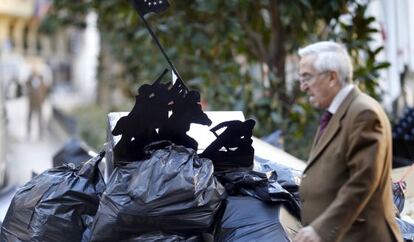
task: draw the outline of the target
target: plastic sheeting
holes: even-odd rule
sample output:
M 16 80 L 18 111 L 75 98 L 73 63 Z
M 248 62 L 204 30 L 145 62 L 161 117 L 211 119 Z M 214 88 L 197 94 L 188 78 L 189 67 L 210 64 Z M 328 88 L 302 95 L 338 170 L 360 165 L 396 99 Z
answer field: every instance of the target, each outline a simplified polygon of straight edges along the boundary
M 279 220 L 279 213 L 281 204 L 263 202 L 255 198 L 247 196 L 240 197 L 230 196 L 226 200 L 226 208 L 219 227 L 220 227 L 216 236 L 215 241 L 224 242 L 230 242 L 235 241 L 240 242 L 263 241 L 289 242 L 290 241 Z
M 398 214 L 402 212 L 404 208 L 405 201 L 405 197 L 404 190 L 406 186 L 406 184 L 404 181 L 401 181 L 397 182 L 393 182 L 392 185 L 393 197 L 393 201 L 395 206 L 398 210 Z
M 213 175 L 213 166 L 211 160 L 199 158 L 194 150 L 180 146 L 169 144 L 164 148 L 153 146 L 148 149 L 149 159 L 130 163 L 115 169 L 108 183 L 107 188 L 101 200 L 99 207 L 92 229 L 92 241 L 118 241 L 132 239 L 148 233 L 159 232 L 187 237 L 196 236 L 208 231 L 213 224 L 214 216 L 226 194 L 223 187 Z
M 135 238 L 131 238 L 126 240 L 122 240 L 121 242 L 141 242 L 145 241 L 158 242 L 203 242 L 202 238 L 199 236 L 194 236 L 188 237 L 175 235 L 171 235 L 159 232 L 154 232 L 156 233 L 151 233 L 142 235 Z
M 98 164 L 102 159 L 104 152 L 99 155 L 91 159 L 78 168 L 68 165 L 48 170 L 42 173 L 34 178 L 20 189 L 17 192 L 12 201 L 7 213 L 1 229 L 1 242 L 8 242 L 29 241 L 34 242 L 40 241 L 57 242 L 68 242 L 81 241 L 83 234 L 89 220 L 90 222 L 97 211 L 100 197 L 105 189 L 105 185 L 101 174 L 98 168 Z
M 402 219 L 396 218 L 397 223 L 399 227 L 403 238 L 405 242 L 410 242 L 414 241 L 414 224 L 408 222 Z

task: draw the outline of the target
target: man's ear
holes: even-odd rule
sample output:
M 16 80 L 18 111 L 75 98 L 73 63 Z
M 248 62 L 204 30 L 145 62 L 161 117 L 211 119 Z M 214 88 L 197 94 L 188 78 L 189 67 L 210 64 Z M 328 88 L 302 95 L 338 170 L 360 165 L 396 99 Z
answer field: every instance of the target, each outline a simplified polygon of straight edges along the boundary
M 339 75 L 337 71 L 330 71 L 329 74 L 329 87 L 332 87 L 338 84 L 340 84 Z

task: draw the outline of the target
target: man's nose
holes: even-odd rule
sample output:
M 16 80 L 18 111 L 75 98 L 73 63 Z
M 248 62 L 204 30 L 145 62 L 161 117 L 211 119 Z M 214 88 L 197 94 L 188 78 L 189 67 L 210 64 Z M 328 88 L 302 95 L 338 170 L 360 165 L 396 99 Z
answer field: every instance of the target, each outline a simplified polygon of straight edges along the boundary
M 308 87 L 308 86 L 307 82 L 302 82 L 301 81 L 300 86 L 301 91 L 304 91 L 302 92 L 307 91 Z

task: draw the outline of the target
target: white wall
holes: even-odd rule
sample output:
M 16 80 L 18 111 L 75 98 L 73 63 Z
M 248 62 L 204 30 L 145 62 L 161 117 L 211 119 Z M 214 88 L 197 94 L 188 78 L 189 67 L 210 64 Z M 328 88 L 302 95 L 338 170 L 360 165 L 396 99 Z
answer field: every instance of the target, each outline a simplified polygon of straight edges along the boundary
M 81 94 L 85 101 L 91 101 L 95 100 L 96 92 L 97 80 L 96 73 L 97 75 L 98 59 L 99 51 L 100 47 L 99 42 L 99 35 L 98 31 L 96 27 L 97 17 L 96 13 L 89 13 L 87 17 L 87 26 L 85 30 L 75 37 L 72 47 L 74 47 L 73 72 L 73 82 L 76 88 Z

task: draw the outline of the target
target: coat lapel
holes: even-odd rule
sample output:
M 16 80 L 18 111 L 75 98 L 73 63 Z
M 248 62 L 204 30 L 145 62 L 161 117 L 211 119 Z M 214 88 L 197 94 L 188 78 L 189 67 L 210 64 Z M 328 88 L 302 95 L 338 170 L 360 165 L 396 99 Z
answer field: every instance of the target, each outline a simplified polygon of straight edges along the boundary
M 314 163 L 317 158 L 328 145 L 335 136 L 341 129 L 341 120 L 342 120 L 354 98 L 360 94 L 359 88 L 355 87 L 347 96 L 342 103 L 337 111 L 333 116 L 329 123 L 324 132 L 320 137 L 318 141 L 315 136 L 309 158 L 308 163 L 304 171 L 304 172 Z M 319 132 L 319 127 L 317 132 Z

